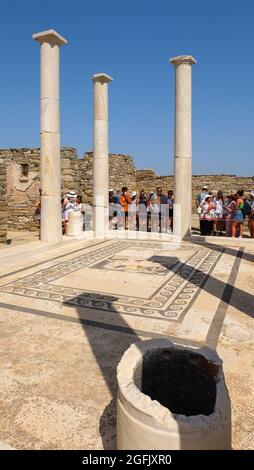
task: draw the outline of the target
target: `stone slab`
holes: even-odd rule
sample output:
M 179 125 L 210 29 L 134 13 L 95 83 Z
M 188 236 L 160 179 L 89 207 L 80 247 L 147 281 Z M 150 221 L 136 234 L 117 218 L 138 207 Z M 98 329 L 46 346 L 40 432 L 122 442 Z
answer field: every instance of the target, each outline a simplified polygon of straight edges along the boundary
M 186 242 L 181 245 L 131 240 L 118 240 L 98 241 L 72 240 L 35 254 L 30 259 L 27 255 L 16 257 L 16 249 L 9 247 L 9 264 L 1 265 L 0 282 L 0 335 L 1 343 L 0 366 L 0 416 L 1 422 L 0 439 L 17 449 L 114 449 L 116 428 L 116 367 L 123 353 L 133 342 L 153 337 L 167 336 L 179 344 L 202 346 L 209 339 L 224 361 L 225 376 L 231 399 L 233 415 L 233 449 L 253 449 L 253 342 L 253 272 L 254 250 L 242 240 L 241 245 L 228 247 L 217 244 L 191 243 Z M 122 293 L 120 279 L 127 276 L 133 292 Z M 107 281 L 112 277 L 117 285 L 113 295 L 109 281 L 103 283 L 103 276 Z M 151 285 L 150 294 L 146 286 L 142 292 L 136 287 L 138 283 L 145 286 Z M 75 274 L 77 283 L 71 283 Z

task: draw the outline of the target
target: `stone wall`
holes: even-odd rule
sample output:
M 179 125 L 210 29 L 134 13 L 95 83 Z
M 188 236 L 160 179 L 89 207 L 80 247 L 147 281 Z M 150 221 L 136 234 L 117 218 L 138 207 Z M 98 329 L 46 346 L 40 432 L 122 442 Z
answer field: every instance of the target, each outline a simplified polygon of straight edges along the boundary
M 76 149 L 71 149 L 62 149 L 61 154 L 62 176 L 62 192 L 63 194 L 71 190 L 74 190 L 81 194 L 84 202 L 88 203 L 92 203 L 93 167 L 93 152 L 86 152 L 83 159 L 77 159 Z M 116 154 L 110 154 L 109 159 L 109 188 L 120 189 L 126 184 L 131 191 L 136 190 L 136 180 L 135 178 L 136 170 L 133 163 L 133 159 L 130 155 Z
M 35 208 L 35 204 L 39 197 L 40 181 L 40 148 L 22 148 L 20 149 L 0 149 L 0 157 L 5 163 L 7 171 L 7 190 L 4 188 L 8 203 L 8 224 L 9 230 L 27 230 L 31 231 L 38 230 L 37 224 L 33 219 Z M 65 194 L 71 190 L 77 191 L 82 197 L 84 202 L 88 203 L 92 203 L 93 163 L 93 156 L 92 152 L 85 153 L 83 159 L 79 159 L 75 148 L 69 147 L 65 147 L 61 149 L 61 158 L 62 182 L 61 186 L 62 194 Z M 120 189 L 127 184 L 128 188 L 132 191 L 136 189 L 136 170 L 133 163 L 133 159 L 130 155 L 116 154 L 111 154 L 109 158 L 109 167 L 110 171 L 109 184 L 111 188 Z
M 6 189 L 6 171 L 5 160 L 0 156 L 0 243 L 2 243 L 6 242 L 7 238 L 7 210 Z
M 230 191 L 235 192 L 240 189 L 243 189 L 247 191 L 254 189 L 254 176 L 244 177 L 233 175 L 192 175 L 192 208 L 194 213 L 196 210 L 196 202 L 197 196 L 200 192 L 203 186 L 207 184 L 209 191 L 216 191 L 221 190 L 226 196 Z M 153 170 L 137 170 L 136 174 L 137 190 L 144 189 L 147 191 L 153 191 L 157 186 L 161 186 L 164 193 L 166 193 L 168 189 L 174 190 L 174 179 L 173 175 L 169 176 L 157 176 Z
M 0 150 L 0 158 L 4 158 L 6 166 L 7 176 L 7 190 L 8 212 L 8 228 L 12 230 L 37 230 L 37 225 L 33 220 L 35 204 L 39 197 L 39 189 L 40 185 L 39 174 L 40 149 L 20 148 L 22 149 L 14 149 Z
M 4 187 L 3 193 L 7 193 L 8 209 L 8 226 L 10 230 L 38 230 L 37 224 L 33 219 L 35 204 L 39 197 L 40 179 L 39 171 L 40 153 L 39 148 L 25 148 L 23 149 L 0 149 L 0 160 L 5 163 L 7 174 L 7 191 Z M 109 158 L 109 186 L 116 190 L 126 185 L 130 191 L 143 189 L 147 192 L 152 191 L 160 185 L 165 193 L 169 189 L 174 189 L 174 176 L 158 176 L 152 169 L 138 170 L 134 167 L 133 159 L 130 155 L 116 154 L 111 154 Z M 89 152 L 85 153 L 83 158 L 79 159 L 75 148 L 65 146 L 61 151 L 62 183 L 62 195 L 71 190 L 77 191 L 83 198 L 83 202 L 92 203 L 93 153 Z M 192 179 L 192 206 L 195 213 L 195 202 L 197 195 L 204 184 L 208 186 L 210 190 L 221 190 L 225 193 L 242 188 L 249 190 L 254 189 L 254 176 L 238 177 L 234 175 L 194 175 Z M 4 175 L 0 173 L 0 182 Z
M 145 189 L 146 192 L 154 191 L 158 186 L 162 186 L 163 193 L 168 193 L 166 192 L 170 189 L 174 189 L 174 179 L 173 175 L 169 176 L 158 176 L 153 170 L 149 169 L 150 170 L 137 170 L 136 175 L 137 188 L 138 190 Z

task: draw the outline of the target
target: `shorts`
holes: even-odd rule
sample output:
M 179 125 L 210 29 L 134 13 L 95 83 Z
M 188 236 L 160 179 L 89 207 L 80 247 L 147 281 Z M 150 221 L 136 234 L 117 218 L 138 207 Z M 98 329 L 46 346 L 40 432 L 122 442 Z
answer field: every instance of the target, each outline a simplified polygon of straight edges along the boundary
M 242 211 L 238 209 L 235 214 L 233 220 L 239 222 L 239 223 L 243 223 L 244 219 Z
M 173 207 L 172 210 L 170 207 L 169 210 L 169 217 L 173 217 Z

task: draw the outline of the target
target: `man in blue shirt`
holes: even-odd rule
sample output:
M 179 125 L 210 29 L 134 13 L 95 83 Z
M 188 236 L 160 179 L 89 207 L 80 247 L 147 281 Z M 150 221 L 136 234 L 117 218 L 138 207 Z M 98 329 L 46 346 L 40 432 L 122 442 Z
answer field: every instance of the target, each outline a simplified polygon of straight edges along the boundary
M 208 188 L 207 186 L 203 186 L 202 190 L 200 194 L 198 194 L 196 201 L 196 207 L 198 208 L 202 202 L 206 198 L 207 194 L 209 194 Z

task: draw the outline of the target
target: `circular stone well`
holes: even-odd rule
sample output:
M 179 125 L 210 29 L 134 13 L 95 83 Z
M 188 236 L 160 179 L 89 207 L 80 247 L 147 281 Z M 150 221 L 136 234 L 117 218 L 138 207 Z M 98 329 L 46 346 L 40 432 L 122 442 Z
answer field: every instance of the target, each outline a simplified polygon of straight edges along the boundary
M 211 449 L 231 449 L 231 412 L 230 401 L 224 379 L 221 360 L 215 351 L 205 347 L 198 349 L 176 345 L 166 338 L 138 342 L 132 345 L 124 354 L 118 366 L 117 372 L 118 388 L 117 413 L 117 448 L 123 450 L 162 449 L 166 450 L 181 449 L 195 449 L 200 450 Z

